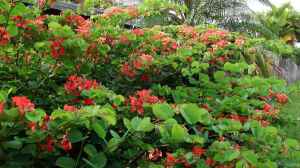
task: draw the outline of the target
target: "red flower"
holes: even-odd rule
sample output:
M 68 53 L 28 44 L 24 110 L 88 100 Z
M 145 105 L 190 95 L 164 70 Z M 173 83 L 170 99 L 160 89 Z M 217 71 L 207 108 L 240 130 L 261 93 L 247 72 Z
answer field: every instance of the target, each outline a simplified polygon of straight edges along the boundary
M 275 95 L 276 99 L 277 102 L 283 104 L 287 103 L 288 101 L 288 96 L 287 95 L 282 93 L 279 93 Z
M 93 105 L 94 103 L 93 99 L 84 99 L 84 105 Z
M 206 150 L 200 147 L 196 146 L 195 145 L 192 149 L 192 152 L 194 156 L 196 156 L 201 157 L 206 151 Z
M 28 128 L 30 128 L 32 132 L 35 132 L 36 128 L 36 126 L 37 126 L 35 122 L 32 122 L 28 123 Z
M 88 80 L 84 78 L 78 76 L 72 75 L 68 77 L 68 79 L 64 86 L 65 90 L 69 93 L 70 93 L 75 96 L 80 96 L 81 92 L 84 90 L 88 90 L 93 89 L 98 87 L 98 83 L 94 80 Z
M 51 54 L 53 58 L 57 59 L 62 56 L 64 55 L 65 51 L 64 46 L 63 48 L 62 44 L 64 40 L 62 39 L 57 39 L 59 40 L 52 41 L 50 48 L 51 48 Z
M 148 65 L 152 63 L 153 61 L 153 56 L 147 54 L 143 54 L 139 57 L 143 63 L 144 64 Z
M 144 74 L 142 75 L 141 76 L 141 81 L 146 82 L 148 82 L 150 80 L 148 75 Z
M 5 102 L 3 101 L 1 102 L 0 103 L 0 115 L 4 112 L 5 104 Z
M 68 139 L 67 135 L 64 135 L 62 141 L 61 139 L 60 146 L 66 151 L 70 151 L 72 148 L 72 144 Z
M 46 144 L 42 144 L 41 147 L 43 150 L 47 150 L 49 152 L 53 152 L 54 148 L 53 144 L 54 146 L 54 142 L 52 138 L 53 137 L 48 136 L 46 139 Z
M 240 37 L 241 38 L 238 38 L 235 40 L 235 44 L 238 46 L 242 46 L 245 42 L 244 38 Z
M 205 162 L 207 166 L 212 166 L 216 163 L 215 162 L 212 158 L 208 157 Z
M 230 118 L 233 120 L 238 121 L 242 123 L 243 123 L 247 122 L 248 118 L 244 116 L 236 115 L 232 114 L 231 116 L 230 114 Z
M 229 42 L 225 40 L 221 40 L 216 43 L 215 44 L 216 47 L 219 48 L 223 48 L 227 46 Z
M 68 105 L 64 105 L 64 109 L 65 111 L 74 112 L 78 110 L 76 107 Z
M 237 143 L 234 147 L 235 150 L 239 151 L 240 149 L 240 145 L 238 144 Z
M 9 34 L 4 27 L 0 27 L 0 46 L 4 46 L 4 45 L 8 44 L 8 43 L 10 40 L 10 35 Z
M 178 48 L 178 44 L 175 42 L 173 42 L 171 48 L 175 50 Z
M 270 104 L 266 103 L 265 103 L 263 108 L 264 112 L 271 112 L 269 111 L 273 108 Z
M 134 34 L 138 36 L 140 36 L 144 35 L 144 33 L 143 29 L 135 28 L 137 29 L 133 29 L 132 32 Z
M 130 95 L 129 100 L 131 108 L 130 112 L 138 112 L 138 114 L 143 115 L 144 111 L 143 105 L 146 103 L 153 104 L 154 104 L 160 101 L 158 98 L 159 97 L 153 96 L 151 94 L 151 90 L 147 90 L 143 89 L 145 90 L 138 91 L 135 93 L 135 97 Z
M 150 150 L 148 156 L 149 160 L 153 161 L 157 161 L 158 160 L 162 157 L 162 153 L 161 150 L 157 149 L 152 149 L 154 150 Z
M 12 98 L 13 104 L 15 104 L 18 108 L 19 112 L 21 116 L 24 115 L 25 112 L 30 111 L 34 111 L 35 107 L 35 106 L 27 97 L 23 96 L 16 96 Z
M 187 58 L 186 56 L 186 60 L 189 64 L 190 63 L 193 61 L 193 57 L 189 56 Z
M 112 106 L 112 107 L 115 111 L 118 107 L 117 105 L 113 103 Z
M 213 111 L 212 110 L 209 106 L 208 104 L 204 104 L 200 106 L 205 109 L 209 112 Z
M 270 125 L 270 122 L 265 120 L 261 120 L 260 122 L 262 126 L 262 127 L 266 127 Z
M 166 167 L 174 166 L 176 164 L 176 160 L 177 160 L 172 154 L 168 153 L 167 154 L 165 164 Z
M 125 75 L 130 78 L 134 78 L 136 74 L 132 67 L 130 67 L 128 63 L 124 63 L 121 68 L 121 72 L 124 76 Z

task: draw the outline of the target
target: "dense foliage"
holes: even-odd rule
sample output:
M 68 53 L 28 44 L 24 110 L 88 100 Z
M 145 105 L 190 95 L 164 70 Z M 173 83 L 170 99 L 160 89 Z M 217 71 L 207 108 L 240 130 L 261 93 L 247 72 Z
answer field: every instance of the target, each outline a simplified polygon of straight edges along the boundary
M 168 167 L 195 167 L 199 168 L 212 167 L 220 168 L 225 167 L 256 167 L 260 168 L 295 167 L 299 164 L 300 147 L 297 140 L 285 137 L 279 130 L 280 118 L 280 107 L 289 101 L 285 93 L 285 82 L 274 78 L 261 78 L 261 71 L 251 59 L 262 56 L 251 39 L 229 32 L 212 27 L 166 26 L 157 26 L 150 28 L 129 30 L 122 28 L 124 23 L 141 15 L 146 16 L 151 12 L 145 7 L 112 8 L 100 16 L 93 16 L 90 21 L 70 12 L 65 12 L 60 16 L 40 15 L 40 11 L 34 8 L 28 9 L 22 4 L 10 4 L 0 1 L 0 71 L 1 75 L 0 86 L 0 167 L 52 167 L 57 166 L 66 168 L 75 167 L 147 167 L 151 168 Z

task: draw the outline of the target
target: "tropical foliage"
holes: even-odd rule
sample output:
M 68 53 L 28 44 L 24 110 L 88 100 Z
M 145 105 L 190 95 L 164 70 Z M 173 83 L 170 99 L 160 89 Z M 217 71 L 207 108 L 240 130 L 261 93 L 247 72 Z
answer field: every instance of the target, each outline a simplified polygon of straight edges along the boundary
M 288 138 L 279 130 L 282 119 L 279 114 L 281 107 L 289 101 L 285 82 L 278 79 L 261 77 L 262 72 L 250 58 L 263 55 L 256 48 L 253 39 L 210 26 L 206 27 L 176 26 L 157 26 L 149 28 L 128 30 L 122 26 L 129 20 L 150 15 L 154 8 L 145 8 L 145 4 L 137 8 L 133 7 L 124 8 L 116 7 L 110 9 L 100 16 L 94 16 L 88 20 L 69 11 L 65 12 L 59 16 L 43 15 L 38 8 L 27 8 L 21 3 L 11 4 L 1 0 L 0 5 L 0 74 L 0 166 L 5 168 L 14 167 L 60 167 L 64 168 L 83 167 L 135 167 L 156 168 L 165 167 L 232 168 L 253 167 L 264 168 L 289 167 L 294 168 L 299 165 L 300 145 L 296 139 Z

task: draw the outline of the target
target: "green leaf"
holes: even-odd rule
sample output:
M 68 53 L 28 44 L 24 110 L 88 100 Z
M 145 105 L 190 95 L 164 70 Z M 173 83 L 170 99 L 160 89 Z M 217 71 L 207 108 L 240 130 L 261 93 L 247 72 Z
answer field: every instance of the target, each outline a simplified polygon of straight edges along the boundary
M 92 144 L 88 144 L 86 145 L 85 145 L 84 149 L 83 149 L 85 153 L 89 155 L 89 157 L 95 156 L 97 154 L 97 150 Z
M 13 37 L 18 35 L 18 27 L 14 24 L 9 24 L 7 28 L 8 33 L 9 31 L 10 36 L 12 36 Z
M 247 151 L 243 151 L 242 154 L 243 158 L 252 165 L 255 166 L 258 164 L 258 160 L 257 156 L 253 151 L 249 150 Z
M 183 142 L 188 135 L 187 130 L 178 124 L 174 124 L 172 128 L 171 136 L 175 143 L 178 142 Z
M 288 147 L 294 149 L 298 149 L 299 147 L 299 142 L 295 139 L 290 139 L 290 138 L 286 140 L 285 143 Z
M 5 148 L 17 149 L 21 149 L 22 147 L 22 142 L 19 140 L 14 140 L 10 141 L 6 141 L 1 143 L 1 145 Z
M 211 118 L 207 110 L 200 108 L 195 104 L 183 104 L 181 107 L 180 111 L 185 120 L 190 124 L 197 124 L 195 123 L 199 122 L 203 124 L 209 124 L 211 119 Z
M 10 8 L 10 6 L 8 2 L 4 1 L 0 1 L 0 9 L 5 11 L 8 12 Z
M 110 125 L 115 125 L 116 123 L 116 119 L 117 121 L 115 111 L 109 108 L 101 108 L 99 112 L 99 116 L 104 120 Z
M 26 119 L 33 122 L 37 122 L 41 120 L 42 120 L 42 119 L 45 115 L 46 114 L 44 110 L 40 109 L 36 109 L 36 110 L 31 112 L 27 112 L 25 115 Z
M 160 119 L 165 120 L 169 119 L 173 117 L 175 113 L 174 111 L 169 104 L 165 103 L 161 104 L 155 104 L 152 106 L 153 112 L 156 117 Z
M 73 158 L 67 157 L 59 157 L 56 161 L 56 166 L 63 168 L 75 168 L 75 160 L 71 159 Z
M 16 5 L 12 10 L 10 14 L 12 16 L 22 16 L 26 15 L 29 11 L 29 9 L 22 3 L 17 3 Z
M 95 131 L 100 138 L 105 139 L 106 135 L 106 131 L 105 130 L 102 126 L 102 125 L 96 122 L 95 121 L 92 125 L 93 130 Z
M 83 137 L 82 133 L 77 129 L 73 128 L 75 129 L 73 129 L 69 132 L 69 136 L 68 136 L 71 143 L 76 143 L 81 141 L 86 138 L 84 137 Z
M 107 165 L 107 158 L 103 152 L 101 152 L 97 154 L 92 157 L 91 156 L 90 162 L 98 168 L 101 168 L 105 167 L 106 163 Z
M 240 156 L 240 152 L 236 150 L 232 151 L 231 149 L 230 151 L 226 151 L 224 154 L 226 161 L 231 161 L 239 157 Z
M 5 16 L 1 15 L 0 16 L 0 24 L 2 24 L 6 23 L 6 19 Z
M 237 168 L 248 168 L 248 166 L 247 162 L 243 161 L 245 160 L 241 160 L 237 162 L 235 166 Z
M 110 139 L 107 145 L 107 148 L 109 152 L 114 152 L 118 147 L 122 141 L 122 139 L 120 138 L 114 138 Z
M 148 132 L 149 132 L 153 130 L 154 129 L 154 125 L 151 123 L 150 118 L 151 117 L 146 117 L 144 118 L 138 122 L 137 126 L 133 128 L 137 131 Z

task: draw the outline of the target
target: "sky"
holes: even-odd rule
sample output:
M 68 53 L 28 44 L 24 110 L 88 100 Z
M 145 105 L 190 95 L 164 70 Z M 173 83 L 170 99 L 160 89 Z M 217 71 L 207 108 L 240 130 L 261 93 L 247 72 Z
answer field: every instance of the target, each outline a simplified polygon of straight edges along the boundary
M 248 4 L 251 9 L 258 12 L 263 11 L 265 11 L 269 9 L 269 8 L 265 6 L 258 2 L 258 0 L 248 0 Z M 295 9 L 299 11 L 300 11 L 300 0 L 270 0 L 274 5 L 279 6 L 285 3 L 290 2 Z

